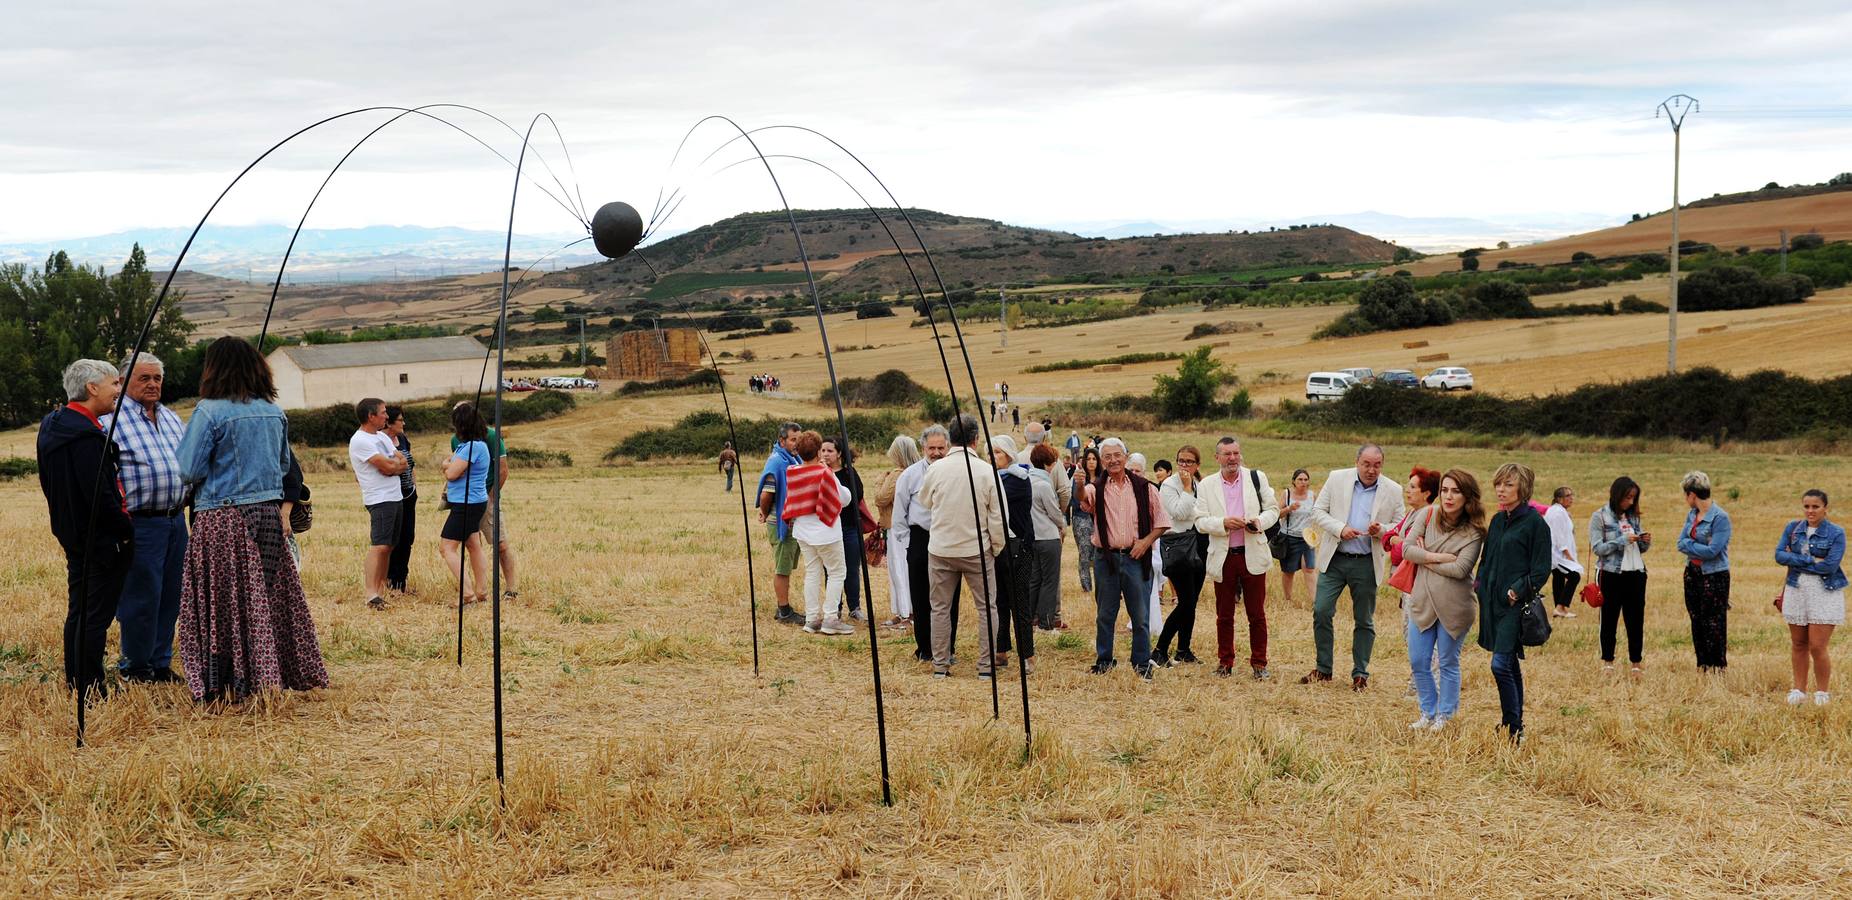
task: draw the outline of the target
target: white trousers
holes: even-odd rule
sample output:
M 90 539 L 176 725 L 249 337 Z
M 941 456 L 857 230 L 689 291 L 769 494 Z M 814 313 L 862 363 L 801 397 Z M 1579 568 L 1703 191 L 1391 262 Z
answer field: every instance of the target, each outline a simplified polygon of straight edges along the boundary
M 805 571 L 804 593 L 806 604 L 806 618 L 812 624 L 819 624 L 827 618 L 835 618 L 843 596 L 846 567 L 843 542 L 838 540 L 824 544 L 811 544 L 799 540 L 799 548 Z
M 885 565 L 887 569 L 890 588 L 890 615 L 897 618 L 911 617 L 914 613 L 913 604 L 910 594 L 909 573 L 907 561 L 907 552 L 910 540 L 910 529 L 902 525 L 890 529 L 888 533 L 888 547 Z

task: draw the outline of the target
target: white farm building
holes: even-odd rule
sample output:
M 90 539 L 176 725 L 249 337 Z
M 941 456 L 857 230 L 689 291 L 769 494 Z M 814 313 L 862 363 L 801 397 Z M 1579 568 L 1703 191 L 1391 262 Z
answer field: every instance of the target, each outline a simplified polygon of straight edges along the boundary
M 279 394 L 277 403 L 284 409 L 310 408 L 352 403 L 371 396 L 393 403 L 476 391 L 488 350 L 473 337 L 453 336 L 402 340 L 282 346 L 268 356 Z

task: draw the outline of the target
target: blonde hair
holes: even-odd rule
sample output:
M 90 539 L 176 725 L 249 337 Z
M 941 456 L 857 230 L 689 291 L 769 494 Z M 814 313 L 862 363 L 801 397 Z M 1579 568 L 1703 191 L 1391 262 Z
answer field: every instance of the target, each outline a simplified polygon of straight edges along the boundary
M 1519 494 L 1517 501 L 1519 505 L 1528 504 L 1532 497 L 1535 478 L 1534 471 L 1529 467 L 1519 463 L 1509 462 L 1499 466 L 1491 482 L 1495 485 L 1510 481 L 1516 486 Z

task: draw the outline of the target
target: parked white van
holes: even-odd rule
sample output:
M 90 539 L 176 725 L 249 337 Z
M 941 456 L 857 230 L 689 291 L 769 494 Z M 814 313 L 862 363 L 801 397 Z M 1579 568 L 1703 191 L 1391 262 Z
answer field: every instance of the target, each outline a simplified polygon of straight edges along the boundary
M 1315 372 L 1308 375 L 1305 390 L 1306 400 L 1313 402 L 1328 400 L 1335 401 L 1357 384 L 1356 380 L 1343 372 Z

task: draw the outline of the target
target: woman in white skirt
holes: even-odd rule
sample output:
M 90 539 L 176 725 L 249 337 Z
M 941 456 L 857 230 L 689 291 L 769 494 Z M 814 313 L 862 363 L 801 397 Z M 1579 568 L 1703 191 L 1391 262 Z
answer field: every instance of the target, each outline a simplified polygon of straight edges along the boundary
M 887 455 L 895 467 L 884 474 L 876 487 L 875 497 L 878 522 L 887 542 L 886 565 L 890 590 L 890 618 L 881 624 L 888 628 L 911 628 L 913 612 L 907 563 L 910 529 L 905 521 L 893 528 L 892 518 L 899 475 L 921 459 L 919 447 L 913 438 L 905 434 L 897 436 L 891 443 Z
M 1793 686 L 1786 700 L 1791 705 L 1800 705 L 1807 700 L 1808 671 L 1811 663 L 1815 688 L 1811 698 L 1816 707 L 1828 704 L 1831 667 L 1828 646 L 1835 627 L 1844 621 L 1846 610 L 1845 591 L 1848 581 L 1840 566 L 1847 546 L 1845 529 L 1828 519 L 1828 498 L 1824 490 L 1808 490 L 1802 497 L 1803 517 L 1788 524 L 1775 551 L 1776 561 L 1789 569 L 1785 585 L 1775 602 L 1790 630 Z

